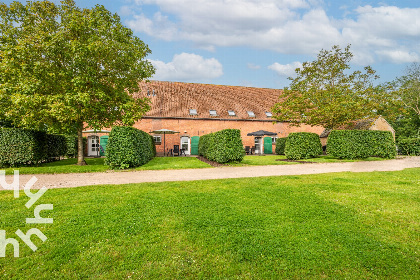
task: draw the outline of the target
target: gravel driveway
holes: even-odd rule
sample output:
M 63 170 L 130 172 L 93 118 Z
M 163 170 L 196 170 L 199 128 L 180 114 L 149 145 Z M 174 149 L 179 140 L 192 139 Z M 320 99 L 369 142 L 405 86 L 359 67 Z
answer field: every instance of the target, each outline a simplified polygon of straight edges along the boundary
M 89 185 L 120 184 L 151 182 L 182 181 L 216 179 L 270 176 L 313 174 L 339 172 L 361 172 L 384 171 L 392 171 L 401 170 L 408 168 L 420 167 L 420 157 L 406 157 L 399 159 L 381 161 L 332 163 L 300 164 L 296 165 L 279 165 L 263 166 L 241 167 L 221 167 L 201 169 L 161 170 L 156 171 L 152 170 L 144 171 L 119 172 L 89 173 L 53 174 L 20 175 L 20 188 L 34 176 L 38 179 L 36 183 L 32 188 L 36 189 L 45 186 L 48 188 L 63 188 L 85 186 Z M 8 183 L 12 182 L 12 174 L 5 177 Z

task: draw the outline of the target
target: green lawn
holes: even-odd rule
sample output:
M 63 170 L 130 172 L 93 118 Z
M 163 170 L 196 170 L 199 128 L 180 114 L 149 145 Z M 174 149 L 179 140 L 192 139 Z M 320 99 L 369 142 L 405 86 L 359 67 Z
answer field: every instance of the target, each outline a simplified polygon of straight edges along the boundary
M 346 173 L 201 181 L 101 186 L 48 190 L 36 204 L 53 203 L 54 211 L 42 211 L 41 216 L 54 218 L 54 224 L 36 226 L 49 238 L 43 243 L 35 237 L 31 238 L 39 248 L 35 253 L 21 242 L 21 258 L 13 258 L 9 247 L 6 258 L 0 258 L 0 278 L 9 279 L 266 279 L 420 279 L 420 181 L 420 168 L 394 172 Z M 28 199 L 23 194 L 15 199 L 11 190 L 0 193 L 0 229 L 6 230 L 7 237 L 17 238 L 14 232 L 20 228 L 24 233 L 35 225 L 25 225 L 25 217 L 33 217 L 33 207 L 29 210 L 24 206 Z
M 245 156 L 242 162 L 238 163 L 238 162 L 228 164 L 231 166 L 244 166 L 267 165 L 280 165 L 297 164 L 301 164 L 296 162 L 292 162 L 278 161 L 278 159 L 283 160 L 287 158 L 283 155 L 266 155 L 260 156 L 255 155 L 251 156 Z M 316 158 L 307 159 L 299 160 L 302 161 L 315 162 L 320 163 L 343 162 L 366 161 L 373 161 L 386 160 L 386 159 L 375 157 L 371 157 L 364 159 L 349 160 L 339 159 L 335 158 L 331 156 L 327 156 L 323 155 L 325 156 L 320 156 Z
M 44 173 L 48 174 L 71 173 L 105 172 L 111 169 L 109 167 L 104 165 L 104 158 L 87 158 L 86 161 L 89 164 L 85 166 L 76 166 L 77 159 L 69 159 L 48 163 L 42 164 L 38 167 L 19 167 L 20 174 L 40 174 Z M 199 168 L 210 168 L 211 166 L 201 161 L 194 157 L 156 157 L 148 163 L 140 167 L 133 169 L 128 169 L 125 171 L 140 170 L 155 170 L 176 169 Z M 300 163 L 293 162 L 277 161 L 277 159 L 286 159 L 286 157 L 281 155 L 266 155 L 264 156 L 245 156 L 243 161 L 239 163 L 229 163 L 228 166 L 246 166 L 269 165 L 281 165 L 298 164 Z M 336 159 L 330 156 L 319 156 L 321 157 L 304 160 L 302 161 L 320 162 L 318 163 L 329 162 L 361 161 L 359 160 L 342 160 Z M 380 160 L 385 160 L 380 158 L 371 157 L 363 160 L 367 161 Z M 6 168 L 6 174 L 13 174 L 13 168 Z
M 20 174 L 38 174 L 45 173 L 49 174 L 68 173 L 77 173 L 100 172 L 104 172 L 110 170 L 109 166 L 104 165 L 104 158 L 86 158 L 87 166 L 80 166 L 76 165 L 78 159 L 69 159 L 48 163 L 42 164 L 38 167 L 31 167 L 9 168 L 5 169 L 7 174 L 13 174 L 13 169 L 18 169 Z M 201 168 L 210 168 L 211 166 L 193 157 L 154 157 L 151 161 L 135 170 L 149 170 L 172 169 Z M 132 171 L 134 169 L 128 169 L 128 171 Z

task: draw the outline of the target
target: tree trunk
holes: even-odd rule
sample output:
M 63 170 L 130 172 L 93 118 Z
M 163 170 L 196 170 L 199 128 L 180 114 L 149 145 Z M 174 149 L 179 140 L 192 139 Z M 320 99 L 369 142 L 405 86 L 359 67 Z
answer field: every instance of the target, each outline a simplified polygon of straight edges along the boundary
M 83 123 L 80 123 L 77 130 L 78 136 L 78 160 L 77 165 L 83 166 L 81 165 L 86 165 L 86 163 L 84 159 L 84 152 L 83 137 L 82 133 L 83 129 Z

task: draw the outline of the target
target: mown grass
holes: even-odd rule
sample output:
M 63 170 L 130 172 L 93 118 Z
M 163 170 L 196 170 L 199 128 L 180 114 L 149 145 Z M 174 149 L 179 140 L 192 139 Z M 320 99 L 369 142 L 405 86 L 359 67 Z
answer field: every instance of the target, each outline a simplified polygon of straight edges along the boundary
M 227 164 L 233 166 L 246 166 L 269 165 L 280 165 L 301 164 L 297 162 L 293 162 L 281 161 L 286 160 L 286 156 L 282 155 L 260 155 L 262 156 L 255 155 L 250 156 L 245 156 L 242 162 L 235 162 Z M 357 159 L 353 160 L 343 159 L 339 159 L 329 156 L 324 155 L 315 158 L 305 159 L 299 160 L 302 161 L 321 163 L 347 162 L 364 161 L 373 161 L 386 160 L 386 159 L 375 157 L 369 157 L 365 159 Z
M 108 166 L 104 165 L 104 158 L 86 158 L 87 165 L 81 166 L 76 165 L 78 159 L 68 159 L 42 164 L 38 167 L 34 166 L 14 168 L 9 168 L 5 169 L 7 175 L 13 174 L 13 170 L 19 170 L 19 174 L 48 174 L 71 173 L 105 172 L 111 170 Z M 127 171 L 140 170 L 151 170 L 174 169 L 199 168 L 210 168 L 211 166 L 193 157 L 155 157 L 148 163 L 136 169 L 127 169 Z
M 420 168 L 393 172 L 347 173 L 200 181 L 101 186 L 48 190 L 37 203 L 52 203 L 55 210 L 41 212 L 41 216 L 54 218 L 54 224 L 35 225 L 49 238 L 43 243 L 34 236 L 33 241 L 40 248 L 34 253 L 21 241 L 21 258 L 13 258 L 11 247 L 7 252 L 7 258 L 0 258 L 0 277 L 7 279 L 276 279 L 420 279 L 420 220 Z M 26 209 L 25 204 L 28 199 L 23 195 L 15 200 L 11 191 L 2 191 L 0 195 L 0 229 L 6 230 L 8 237 L 17 238 L 14 233 L 18 228 L 24 232 L 35 226 L 25 224 L 25 218 L 33 216 L 33 208 Z
M 7 175 L 13 174 L 13 170 L 19 170 L 20 174 L 49 174 L 72 173 L 107 172 L 106 171 L 111 170 L 108 166 L 104 165 L 104 158 L 86 158 L 87 166 L 80 166 L 76 165 L 78 159 L 66 159 L 59 161 L 41 164 L 39 167 L 34 166 L 14 168 L 5 168 Z M 156 157 L 141 167 L 124 170 L 126 171 L 141 170 L 161 170 L 178 169 L 201 168 L 210 168 L 211 166 L 201 161 L 194 157 Z M 264 156 L 245 156 L 242 162 L 235 162 L 227 164 L 229 166 L 247 166 L 270 165 L 281 165 L 298 164 L 300 163 L 293 162 L 279 161 L 278 159 L 283 160 L 287 158 L 282 155 L 266 155 Z M 385 159 L 374 157 L 370 157 L 366 159 L 352 160 L 342 160 L 334 158 L 330 156 L 319 156 L 321 157 L 304 160 L 303 161 L 318 162 L 316 163 L 359 161 L 368 161 L 385 160 Z

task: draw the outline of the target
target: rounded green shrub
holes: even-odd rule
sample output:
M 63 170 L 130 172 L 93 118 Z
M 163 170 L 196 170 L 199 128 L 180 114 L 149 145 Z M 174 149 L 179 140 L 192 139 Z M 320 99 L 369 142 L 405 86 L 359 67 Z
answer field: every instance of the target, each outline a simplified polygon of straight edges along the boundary
M 131 127 L 114 127 L 111 131 L 107 145 L 105 164 L 106 164 L 115 169 L 122 169 L 139 166 L 143 165 L 149 161 L 155 156 L 156 152 L 153 141 L 153 137 L 145 132 Z
M 281 138 L 277 138 L 276 143 L 275 153 L 278 155 L 283 155 L 285 154 L 284 149 L 285 151 L 285 146 L 287 138 L 288 137 L 285 137 Z
M 328 135 L 327 146 L 327 154 L 338 158 L 345 159 L 367 158 L 368 157 L 373 156 L 385 158 L 395 158 L 396 154 L 396 147 L 393 138 L 392 133 L 388 131 L 358 130 L 334 130 Z
M 199 154 L 208 159 L 220 163 L 225 163 L 235 161 L 242 161 L 245 155 L 245 153 L 239 129 L 226 129 L 217 132 L 208 134 L 200 137 L 199 144 Z
M 402 138 L 404 139 L 399 139 L 397 144 L 400 154 L 405 155 L 419 156 L 420 154 L 420 138 Z
M 291 133 L 287 138 L 284 150 L 286 157 L 293 160 L 304 159 L 315 157 L 322 154 L 322 146 L 318 134 L 314 133 L 304 132 L 298 132 L 296 133 Z

